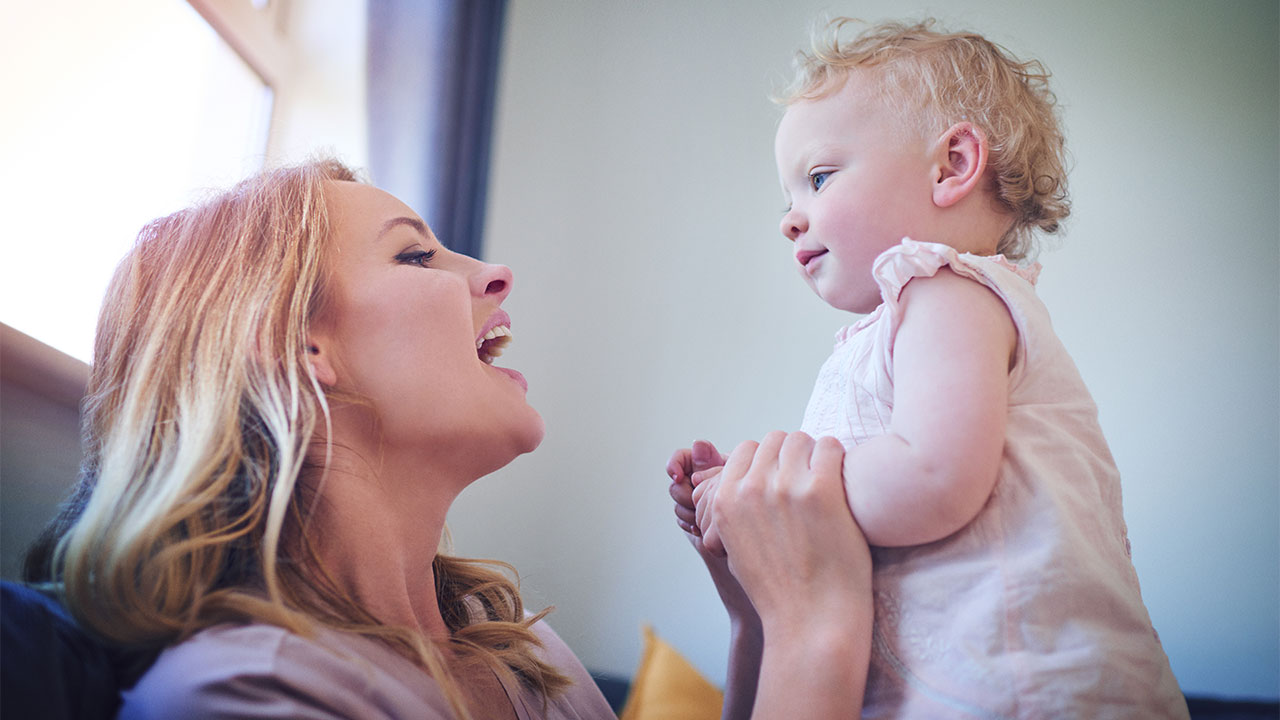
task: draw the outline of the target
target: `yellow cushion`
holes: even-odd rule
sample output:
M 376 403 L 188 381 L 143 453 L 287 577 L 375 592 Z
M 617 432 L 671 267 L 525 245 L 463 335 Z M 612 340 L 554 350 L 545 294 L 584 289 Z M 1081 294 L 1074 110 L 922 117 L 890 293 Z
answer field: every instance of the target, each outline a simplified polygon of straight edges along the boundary
M 647 626 L 643 629 L 645 643 L 641 661 L 632 682 L 629 695 L 618 720 L 719 720 L 723 702 L 723 693 L 709 681 L 674 648 L 658 637 L 651 627 Z

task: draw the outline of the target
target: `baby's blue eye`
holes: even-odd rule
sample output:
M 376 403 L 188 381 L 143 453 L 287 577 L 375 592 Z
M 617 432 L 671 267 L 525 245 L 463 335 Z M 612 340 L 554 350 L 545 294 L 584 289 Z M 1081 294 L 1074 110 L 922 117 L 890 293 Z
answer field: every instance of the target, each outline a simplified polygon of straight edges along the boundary
M 814 191 L 821 190 L 831 173 L 826 171 L 816 172 L 810 174 L 809 177 L 810 184 Z

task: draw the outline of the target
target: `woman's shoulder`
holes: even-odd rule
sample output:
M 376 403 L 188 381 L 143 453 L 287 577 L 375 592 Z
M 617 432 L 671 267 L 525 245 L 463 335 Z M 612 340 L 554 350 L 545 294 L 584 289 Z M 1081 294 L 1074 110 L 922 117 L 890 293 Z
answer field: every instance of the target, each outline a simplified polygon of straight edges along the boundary
M 120 718 L 217 718 L 268 716 L 305 718 L 396 717 L 407 711 L 417 717 L 432 717 L 437 709 L 444 718 L 447 704 L 432 680 L 412 663 L 380 644 L 358 636 L 324 630 L 309 638 L 266 623 L 212 626 L 165 650 L 134 688 L 125 692 Z
M 562 697 L 548 711 L 547 718 L 582 719 L 599 720 L 605 718 L 615 718 L 614 714 L 595 681 L 569 646 L 544 619 L 533 624 L 532 629 L 542 643 L 543 658 L 569 679 L 571 684 Z

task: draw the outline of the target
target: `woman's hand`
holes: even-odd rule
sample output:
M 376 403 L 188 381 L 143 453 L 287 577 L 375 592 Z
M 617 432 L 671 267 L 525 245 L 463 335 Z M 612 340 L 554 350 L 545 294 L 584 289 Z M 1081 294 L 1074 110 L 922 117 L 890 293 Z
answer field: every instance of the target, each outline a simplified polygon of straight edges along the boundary
M 728 565 L 760 617 L 764 641 L 758 686 L 751 714 L 752 718 L 855 717 L 861 705 L 869 658 L 872 616 L 870 555 L 867 544 L 848 507 L 842 477 L 843 447 L 831 437 L 815 441 L 804 433 L 774 432 L 758 443 L 746 442 L 734 450 L 716 480 L 718 485 L 710 511 L 727 554 Z

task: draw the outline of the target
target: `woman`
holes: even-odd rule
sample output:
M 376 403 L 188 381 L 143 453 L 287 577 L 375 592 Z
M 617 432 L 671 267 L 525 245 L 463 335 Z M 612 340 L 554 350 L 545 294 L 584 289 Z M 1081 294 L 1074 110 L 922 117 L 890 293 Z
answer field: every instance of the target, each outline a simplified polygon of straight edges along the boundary
M 492 364 L 511 336 L 502 303 L 512 289 L 511 271 L 445 250 L 413 211 L 334 161 L 265 172 L 198 206 L 151 223 L 119 267 L 103 304 L 85 410 L 86 459 L 76 501 L 57 527 L 48 564 L 64 589 L 66 603 L 78 620 L 117 643 L 167 649 L 126 697 L 120 717 L 311 717 L 596 718 L 612 714 L 582 666 L 538 614 L 528 615 L 500 563 L 461 559 L 439 552 L 449 506 L 465 486 L 537 447 L 543 435 L 543 420 L 527 402 L 521 374 Z M 821 573 L 800 578 L 767 552 L 726 521 L 725 541 L 740 587 L 722 559 L 707 560 L 746 640 L 735 658 L 737 708 L 749 707 L 760 664 L 795 642 L 773 634 L 794 631 L 790 612 L 777 612 L 764 585 L 824 595 Z M 727 518 L 777 507 L 781 501 L 756 494 L 755 500 L 722 503 Z M 743 474 L 738 488 L 776 478 Z M 767 676 L 758 694 L 768 700 L 773 679 Z M 828 522 L 857 528 L 830 512 Z

